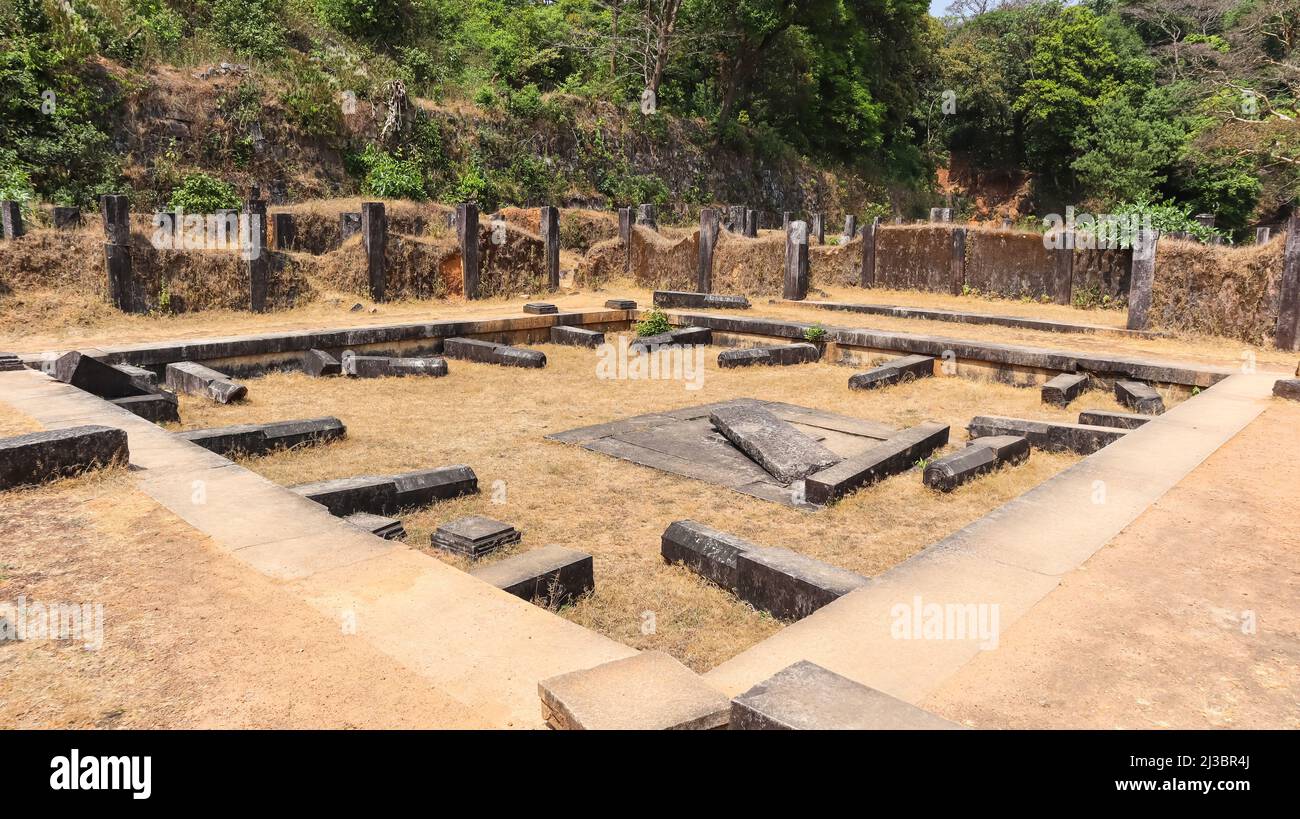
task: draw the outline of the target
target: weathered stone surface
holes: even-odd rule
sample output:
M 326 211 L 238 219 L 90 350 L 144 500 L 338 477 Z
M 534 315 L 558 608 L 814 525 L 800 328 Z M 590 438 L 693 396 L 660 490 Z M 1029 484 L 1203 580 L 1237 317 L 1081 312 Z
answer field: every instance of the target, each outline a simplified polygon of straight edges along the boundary
M 710 422 L 730 441 L 781 483 L 788 483 L 840 462 L 840 457 L 765 408 L 754 405 L 731 405 L 717 408 L 709 414 Z
M 291 491 L 324 506 L 335 516 L 344 517 L 363 512 L 378 515 L 391 515 L 397 511 L 396 487 L 393 478 L 388 476 L 358 476 L 297 485 L 289 487 Z
M 382 538 L 390 540 L 397 540 L 405 537 L 405 531 L 402 522 L 396 519 L 362 512 L 348 515 L 344 519 L 349 523 Z
M 801 619 L 845 594 L 869 584 L 871 579 L 787 549 L 776 547 L 763 547 L 739 552 L 736 556 L 738 597 L 758 609 L 768 612 L 779 619 L 788 620 Z
M 934 357 L 920 355 L 910 355 L 891 360 L 868 371 L 851 376 L 849 380 L 849 389 L 871 389 L 903 382 L 908 382 L 917 378 L 933 376 Z
M 440 377 L 448 375 L 448 365 L 444 358 L 434 356 L 405 358 L 380 356 L 361 356 L 348 351 L 343 354 L 341 370 L 344 375 L 360 378 L 370 378 L 416 376 Z
M 177 398 L 174 393 L 164 392 L 159 392 L 149 395 L 131 396 L 111 400 L 112 403 L 138 416 L 155 423 L 175 423 L 180 421 Z
M 734 730 L 913 730 L 960 729 L 957 725 L 894 697 L 837 674 L 803 659 L 787 667 L 732 700 L 729 729 Z
M 927 422 L 902 431 L 868 450 L 826 469 L 808 476 L 805 481 L 805 497 L 809 503 L 825 505 L 857 489 L 889 476 L 903 472 L 947 443 L 949 435 L 949 425 Z
M 554 545 L 549 545 L 506 558 L 490 565 L 471 570 L 472 575 L 506 592 L 548 608 L 557 608 L 568 604 L 578 597 L 594 589 L 593 559 L 591 555 Z
M 539 303 L 526 303 L 522 308 L 525 313 L 542 315 L 545 314 L 554 314 L 558 312 L 558 308 L 553 303 Z
M 137 380 L 139 383 L 152 385 L 156 387 L 157 383 L 157 374 L 150 370 L 130 364 L 113 364 L 112 367 Z
M 538 687 L 543 719 L 553 728 L 564 730 L 627 730 L 714 729 L 726 727 L 731 704 L 726 696 L 710 686 L 698 675 L 667 654 L 651 651 L 540 681 Z
M 496 363 L 502 366 L 509 366 L 527 368 L 544 368 L 546 364 L 546 356 L 542 351 L 503 345 L 496 350 Z
M 733 593 L 737 592 L 737 556 L 741 553 L 758 547 L 751 543 L 735 536 L 690 520 L 681 520 L 671 524 L 661 536 L 661 555 L 667 563 L 680 563 L 711 582 Z
M 1152 420 L 1152 416 L 1097 410 L 1087 410 L 1081 412 L 1078 419 L 1078 424 L 1085 425 L 1117 428 L 1124 429 L 1133 429 L 1143 425 Z
M 1030 453 L 1030 446 L 1027 438 L 1015 436 L 993 436 L 974 440 L 965 448 L 930 462 L 925 468 L 923 475 L 924 485 L 946 493 L 981 475 L 995 470 L 1004 464 L 1017 465 L 1027 460 Z
M 1164 409 L 1163 399 L 1155 389 L 1142 382 L 1126 380 L 1120 380 L 1115 382 L 1114 388 L 1116 400 L 1123 405 L 1141 414 L 1153 415 L 1162 414 Z
M 303 372 L 312 377 L 320 377 L 340 375 L 342 371 L 340 361 L 326 351 L 316 349 L 312 349 L 303 354 Z
M 581 327 L 561 325 L 556 325 L 550 328 L 550 339 L 552 343 L 574 346 L 595 347 L 605 343 L 605 336 L 603 332 L 596 331 Z
M 631 310 L 637 308 L 637 301 L 629 299 L 610 299 L 606 301 L 604 306 L 609 309 L 624 310 Z
M 816 362 L 820 357 L 820 351 L 817 346 L 810 343 L 798 343 L 785 345 L 773 345 L 727 350 L 719 354 L 717 361 L 719 366 L 725 368 L 759 365 L 790 365 Z
M 402 508 L 428 505 L 436 501 L 448 499 L 478 492 L 477 476 L 469 466 L 462 464 L 402 473 L 392 476 L 395 484 L 397 504 Z
M 679 291 L 653 291 L 653 302 L 655 306 L 663 308 L 737 309 L 749 309 L 750 303 L 746 297 L 739 295 L 728 295 Z
M 74 230 L 80 227 L 82 223 L 82 216 L 80 208 L 75 206 L 55 206 L 53 209 L 53 224 L 56 230 Z
M 177 436 L 218 454 L 228 457 L 240 454 L 257 455 L 272 451 L 308 444 L 323 443 L 345 437 L 347 428 L 339 419 L 332 417 L 322 417 L 261 424 L 246 424 L 178 432 Z
M 539 351 L 520 348 L 483 340 L 456 337 L 444 339 L 444 356 L 482 363 L 535 368 L 545 367 L 546 361 L 545 354 Z
M 222 373 L 191 361 L 184 361 L 166 365 L 166 385 L 173 390 L 188 394 L 205 396 L 219 403 L 226 404 L 245 399 L 247 392 L 246 386 L 235 382 Z
M 24 364 L 17 354 L 9 353 L 0 353 L 0 372 L 23 370 Z
M 629 351 L 634 354 L 654 350 L 661 346 L 667 346 L 710 345 L 712 340 L 711 332 L 708 328 L 690 327 L 680 327 L 661 334 L 636 338 L 629 346 Z
M 154 385 L 131 376 L 112 366 L 79 351 L 65 353 L 54 362 L 54 376 L 58 380 L 105 399 L 113 399 L 150 394 L 156 390 Z
M 0 489 L 45 482 L 78 475 L 90 470 L 128 462 L 129 457 L 127 433 L 120 429 L 96 425 L 88 425 L 55 430 L 51 430 L 0 439 Z
M 1274 384 L 1272 390 L 1272 394 L 1277 397 L 1292 400 L 1300 400 L 1300 379 L 1279 379 Z
M 485 517 L 476 515 L 461 518 L 439 526 L 431 535 L 431 546 L 473 559 L 480 558 L 501 548 L 519 542 L 523 535 L 511 525 Z
M 1085 374 L 1077 374 L 1063 373 L 1054 377 L 1044 384 L 1041 390 L 1041 402 L 1063 408 L 1089 388 L 1089 377 Z
M 1083 455 L 1091 454 L 1123 436 L 1128 430 L 1107 427 L 991 416 L 975 416 L 967 427 L 971 439 L 989 436 L 1018 436 L 1027 438 L 1032 446 L 1047 451 L 1059 452 L 1068 451 Z

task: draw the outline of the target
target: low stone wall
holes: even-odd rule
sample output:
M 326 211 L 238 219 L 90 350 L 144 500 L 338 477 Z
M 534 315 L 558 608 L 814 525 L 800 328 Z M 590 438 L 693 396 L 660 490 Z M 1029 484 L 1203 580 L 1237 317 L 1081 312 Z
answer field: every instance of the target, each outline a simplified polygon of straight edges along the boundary
M 1199 244 L 1194 242 L 1163 239 L 1158 242 L 1149 318 L 1152 325 L 1177 330 L 1222 336 L 1260 345 L 1272 345 L 1278 319 L 1285 233 L 1264 245 L 1236 248 Z
M 876 264 L 875 281 L 877 286 L 892 289 L 912 289 L 935 292 L 961 292 L 961 282 L 953 281 L 952 268 L 952 238 L 953 226 L 949 224 L 882 227 L 878 232 L 876 242 Z
M 1041 234 L 1015 231 L 971 229 L 967 232 L 963 286 L 979 293 L 1014 298 L 1038 299 L 1045 297 L 1057 303 L 1069 303 L 1071 299 L 1071 250 L 1046 248 Z

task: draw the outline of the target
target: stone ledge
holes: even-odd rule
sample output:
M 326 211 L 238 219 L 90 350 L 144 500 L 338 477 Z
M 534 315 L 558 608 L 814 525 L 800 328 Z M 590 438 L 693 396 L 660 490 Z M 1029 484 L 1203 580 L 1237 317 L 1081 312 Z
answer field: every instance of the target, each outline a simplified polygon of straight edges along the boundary
M 724 694 L 705 683 L 701 677 L 667 654 L 651 651 L 543 680 L 537 683 L 543 717 L 550 727 L 563 730 L 617 730 L 714 729 L 727 727 L 731 703 Z
M 118 428 L 96 425 L 79 426 L 31 433 L 0 439 L 0 490 L 24 485 L 44 483 L 62 478 L 76 476 L 91 470 L 127 463 L 129 459 L 127 432 Z
M 1016 436 L 1026 438 L 1032 446 L 1046 451 L 1057 452 L 1071 452 L 1082 455 L 1090 455 L 1124 436 L 1129 430 L 1063 422 L 1055 422 L 992 416 L 975 416 L 968 426 L 968 434 L 973 439 L 989 436 Z
M 949 436 L 949 425 L 927 422 L 905 430 L 855 456 L 827 469 L 809 476 L 805 481 L 805 496 L 809 503 L 825 505 L 857 489 L 911 468 L 919 461 L 947 443 Z
M 588 554 L 554 545 L 549 545 L 506 558 L 497 562 L 471 571 L 473 576 L 517 597 L 551 608 L 563 606 L 594 589 L 593 557 Z

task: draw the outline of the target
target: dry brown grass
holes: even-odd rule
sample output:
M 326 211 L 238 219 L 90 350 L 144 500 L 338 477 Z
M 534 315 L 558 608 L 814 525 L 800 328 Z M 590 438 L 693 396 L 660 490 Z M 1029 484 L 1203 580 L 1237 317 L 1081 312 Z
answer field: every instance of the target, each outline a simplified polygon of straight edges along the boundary
M 961 445 L 970 416 L 987 413 L 1073 420 L 1082 408 L 1120 409 L 1108 394 L 1092 391 L 1065 411 L 1042 407 L 1037 391 L 957 378 L 937 378 L 868 393 L 850 392 L 846 383 L 852 369 L 826 364 L 784 368 L 717 369 L 715 348 L 708 357 L 703 390 L 687 391 L 680 382 L 598 381 L 591 351 L 542 344 L 550 362 L 545 370 L 522 370 L 452 361 L 445 379 L 314 380 L 297 373 L 278 373 L 251 381 L 248 403 L 226 407 L 183 396 L 181 409 L 186 428 L 335 414 L 348 425 L 348 439 L 328 446 L 249 459 L 245 465 L 283 484 L 463 463 L 474 467 L 483 493 L 403 515 L 410 545 L 428 550 L 428 535 L 438 524 L 472 513 L 505 520 L 524 531 L 523 549 L 554 543 L 591 552 L 596 558 L 596 594 L 563 612 L 564 616 L 638 648 L 666 649 L 696 669 L 706 669 L 776 631 L 781 625 L 679 567 L 664 565 L 659 554 L 659 536 L 671 521 L 688 517 L 764 544 L 786 546 L 865 574 L 877 574 L 1054 474 L 1077 459 L 1035 452 L 1028 465 L 991 476 L 945 496 L 926 491 L 916 470 L 891 479 L 818 513 L 803 512 L 542 438 L 550 433 L 645 413 L 744 396 L 793 402 L 903 427 L 933 418 L 953 425 L 953 445 Z M 505 481 L 506 503 L 493 504 L 493 482 Z M 656 632 L 642 634 L 643 613 L 654 612 Z M 463 568 L 466 562 L 434 554 Z

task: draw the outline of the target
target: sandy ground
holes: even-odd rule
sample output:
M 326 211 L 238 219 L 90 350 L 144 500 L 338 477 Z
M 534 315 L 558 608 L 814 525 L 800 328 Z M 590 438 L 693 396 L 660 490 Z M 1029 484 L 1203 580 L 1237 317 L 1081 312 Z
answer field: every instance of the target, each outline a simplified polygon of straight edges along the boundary
M 135 489 L 129 471 L 120 469 L 31 489 L 9 491 L 0 496 L 0 605 L 69 603 L 103 605 L 103 644 L 88 650 L 84 640 L 33 639 L 0 643 L 0 728 L 367 727 L 475 727 L 482 724 L 461 705 L 432 690 L 415 676 L 277 588 L 275 583 L 220 554 L 199 534 Z
M 1280 449 L 1293 453 L 1300 421 L 1300 404 L 1278 402 L 1169 492 L 1003 635 L 998 649 L 982 654 L 927 699 L 924 706 L 948 718 L 976 727 L 1044 728 L 1300 728 L 1300 559 L 1300 519 L 1293 513 L 1300 466 Z
M 707 356 L 703 390 L 687 391 L 681 382 L 613 381 L 596 378 L 594 351 L 540 344 L 549 359 L 545 370 L 523 370 L 453 361 L 446 379 L 316 380 L 291 372 L 249 380 L 249 401 L 224 407 L 185 396 L 180 410 L 186 429 L 334 414 L 348 424 L 348 439 L 335 444 L 245 460 L 245 465 L 282 485 L 467 462 L 476 470 L 483 493 L 403 515 L 410 545 L 427 550 L 429 533 L 441 523 L 472 513 L 507 521 L 524 532 L 523 549 L 555 542 L 596 556 L 597 592 L 562 615 L 634 647 L 663 649 L 703 671 L 776 631 L 781 625 L 683 569 L 662 564 L 659 537 L 671 521 L 690 518 L 763 544 L 789 547 L 865 575 L 875 575 L 1063 469 L 1077 458 L 1036 452 L 1026 466 L 992 475 L 946 496 L 926 490 L 916 469 L 863 491 L 828 510 L 808 513 L 544 439 L 546 434 L 645 413 L 741 397 L 783 400 L 902 427 L 933 419 L 951 424 L 953 445 L 960 446 L 970 417 L 984 413 L 1074 420 L 1084 408 L 1120 409 L 1108 392 L 1090 391 L 1066 411 L 1043 407 L 1038 391 L 959 378 L 935 378 L 866 393 L 846 389 L 852 369 L 828 364 L 724 370 L 715 367 L 716 347 Z M 467 564 L 430 552 L 463 568 Z

